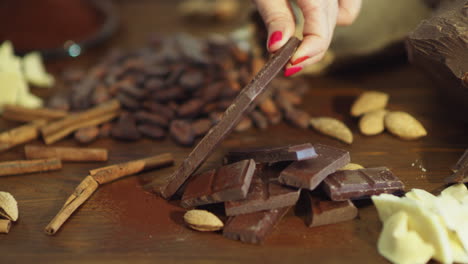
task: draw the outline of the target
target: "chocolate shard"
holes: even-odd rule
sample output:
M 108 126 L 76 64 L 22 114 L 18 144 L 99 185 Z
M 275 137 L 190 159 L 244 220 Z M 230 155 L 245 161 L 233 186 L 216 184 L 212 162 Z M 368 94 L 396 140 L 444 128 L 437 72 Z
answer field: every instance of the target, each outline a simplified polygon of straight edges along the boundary
M 313 196 L 310 192 L 306 191 L 304 200 L 306 204 L 307 214 L 306 222 L 307 226 L 312 227 L 338 223 L 351 220 L 357 217 L 358 213 L 358 210 L 350 200 L 340 201 L 333 201 L 325 200 L 317 196 Z
M 162 197 L 169 198 L 176 193 L 182 184 L 186 181 L 227 135 L 231 132 L 234 127 L 251 107 L 257 97 L 265 91 L 268 84 L 279 72 L 289 60 L 301 41 L 293 36 L 283 47 L 283 48 L 274 54 L 257 75 L 243 90 L 236 98 L 231 106 L 226 111 L 222 118 L 205 136 L 192 151 L 184 162 L 176 170 L 171 176 L 166 187 L 154 191 L 162 190 L 160 193 Z
M 342 201 L 350 199 L 353 200 L 367 198 L 372 195 L 378 195 L 382 193 L 393 193 L 403 191 L 404 185 L 387 167 L 378 167 L 376 168 L 368 168 L 356 170 L 347 170 L 335 172 L 326 178 L 323 183 L 323 189 L 333 201 Z
M 239 240 L 245 243 L 257 244 L 261 244 L 274 227 L 283 217 L 288 211 L 290 207 L 284 207 L 266 211 L 262 211 L 253 213 L 234 216 L 229 218 L 223 230 L 223 236 L 229 239 L 235 240 Z
M 453 174 L 445 179 L 446 184 L 447 183 L 464 183 L 468 182 L 468 149 L 466 149 L 464 153 L 457 162 L 452 168 Z
M 230 163 L 245 159 L 254 159 L 258 163 L 271 163 L 283 161 L 295 161 L 311 159 L 317 157 L 317 153 L 311 143 L 306 143 L 304 144 L 296 145 L 292 145 L 277 147 L 256 148 L 242 149 L 236 149 L 229 151 L 225 158 L 225 163 Z
M 299 161 L 294 162 L 282 171 L 279 177 L 279 181 L 284 184 L 287 185 L 305 189 L 314 190 L 325 178 L 350 162 L 350 157 L 349 152 L 344 150 L 320 144 L 315 144 L 314 147 L 318 155 L 315 159 Z
M 254 161 L 250 159 L 241 161 L 194 176 L 192 179 L 187 185 L 181 201 L 181 205 L 186 208 L 221 202 L 244 199 L 247 195 L 256 166 Z
M 230 216 L 234 215 L 245 214 L 259 211 L 268 210 L 294 205 L 298 201 L 300 193 L 299 189 L 289 187 L 279 184 L 277 180 L 278 175 L 284 167 L 284 164 L 277 164 L 270 166 L 259 164 L 256 169 L 246 199 L 237 201 L 229 201 L 225 202 L 226 215 Z

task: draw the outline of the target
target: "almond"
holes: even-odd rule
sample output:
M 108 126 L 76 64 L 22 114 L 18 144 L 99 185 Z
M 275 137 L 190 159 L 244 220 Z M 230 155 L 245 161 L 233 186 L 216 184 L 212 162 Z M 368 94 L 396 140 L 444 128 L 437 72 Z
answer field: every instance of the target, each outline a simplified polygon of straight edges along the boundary
M 403 139 L 407 140 L 411 140 L 419 138 L 427 135 L 427 132 L 421 123 L 408 113 L 404 112 L 400 112 L 390 112 L 386 114 L 384 120 L 385 126 L 388 130 L 388 131 L 397 136 Z
M 184 218 L 185 221 L 189 227 L 195 230 L 202 231 L 214 231 L 221 230 L 224 226 L 222 221 L 215 215 L 205 210 L 190 210 L 185 213 Z
M 326 117 L 319 117 L 317 118 L 311 118 L 310 123 L 313 128 L 322 133 L 329 136 L 340 140 L 346 143 L 351 144 L 353 140 L 353 136 L 349 128 L 342 122 L 334 118 Z
M 338 170 L 338 171 L 347 170 L 354 170 L 363 169 L 364 167 L 362 165 L 354 163 L 348 163 L 348 164 Z
M 2 216 L 12 221 L 16 221 L 18 218 L 18 211 L 17 202 L 11 194 L 7 192 L 0 192 L 0 216 Z
M 376 110 L 383 109 L 385 108 L 389 98 L 389 95 L 385 93 L 376 91 L 368 91 L 361 94 L 356 100 L 352 106 L 351 111 L 351 115 L 355 117 L 359 116 L 366 113 Z
M 359 127 L 362 134 L 370 136 L 372 135 L 376 135 L 382 133 L 384 130 L 384 118 L 387 112 L 386 110 L 382 109 L 378 110 L 377 110 L 370 112 L 367 113 L 362 116 L 359 123 Z

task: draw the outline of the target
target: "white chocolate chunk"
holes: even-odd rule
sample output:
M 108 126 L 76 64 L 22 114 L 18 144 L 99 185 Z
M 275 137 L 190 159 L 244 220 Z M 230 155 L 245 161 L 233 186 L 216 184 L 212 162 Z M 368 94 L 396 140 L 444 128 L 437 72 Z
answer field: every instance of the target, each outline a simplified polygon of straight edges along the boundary
M 22 82 L 21 77 L 19 74 L 11 72 L 1 71 L 0 72 L 0 109 L 1 111 L 3 105 L 8 104 L 14 104 L 17 102 L 19 89 L 21 89 Z
M 393 215 L 401 211 L 405 212 L 408 216 L 408 229 L 416 232 L 426 243 L 430 243 L 434 249 L 433 257 L 437 260 L 443 263 L 453 263 L 453 258 L 452 249 L 450 245 L 448 232 L 441 218 L 430 210 L 420 205 L 424 203 L 422 203 L 406 197 L 401 198 L 387 194 L 382 194 L 378 196 L 372 196 L 372 199 L 378 211 L 380 219 L 384 222 Z
M 463 204 L 468 202 L 468 190 L 466 186 L 464 184 L 460 183 L 460 184 L 453 185 L 445 189 L 441 192 L 441 196 L 450 196 L 454 198 Z
M 31 52 L 24 56 L 23 60 L 23 64 L 24 74 L 27 81 L 32 84 L 39 87 L 51 87 L 54 83 L 54 77 L 46 72 L 40 54 L 37 52 Z
M 397 212 L 399 213 L 394 214 L 384 222 L 384 226 L 378 241 L 378 252 L 393 263 L 404 264 L 426 263 L 430 260 L 434 252 L 434 248 L 423 240 L 416 232 L 408 230 L 408 215 L 403 211 Z

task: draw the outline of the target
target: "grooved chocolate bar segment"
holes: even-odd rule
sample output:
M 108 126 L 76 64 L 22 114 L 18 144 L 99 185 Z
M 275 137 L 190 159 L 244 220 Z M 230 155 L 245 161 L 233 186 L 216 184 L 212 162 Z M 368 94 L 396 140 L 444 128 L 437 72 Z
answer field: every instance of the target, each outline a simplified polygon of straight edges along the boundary
M 277 180 L 279 174 L 284 167 L 284 165 L 275 165 L 269 166 L 263 165 L 257 165 L 253 179 L 248 193 L 246 199 L 237 201 L 227 201 L 225 204 L 226 215 L 230 216 L 235 215 L 244 214 L 295 205 L 294 204 L 298 201 L 300 193 L 299 189 L 289 187 L 279 184 Z
M 266 211 L 262 211 L 253 213 L 240 215 L 229 218 L 223 230 L 223 236 L 229 239 L 235 240 L 239 240 L 245 243 L 258 244 L 262 243 L 275 226 L 282 218 L 286 214 L 290 207 L 284 207 Z
M 305 189 L 314 190 L 327 176 L 341 168 L 350 162 L 350 157 L 349 152 L 344 150 L 320 144 L 315 144 L 314 146 L 318 156 L 313 159 L 294 162 L 281 172 L 279 179 L 280 182 L 286 185 L 292 186 Z
M 445 179 L 446 183 L 464 183 L 468 182 L 468 148 L 452 168 L 453 174 Z
M 308 212 L 307 215 L 306 224 L 310 227 L 332 224 L 351 220 L 355 218 L 358 214 L 358 210 L 350 200 L 342 201 L 331 201 L 316 197 L 311 194 L 307 191 L 306 198 L 307 208 Z
M 181 205 L 186 208 L 191 207 L 208 204 L 243 199 L 246 197 L 256 166 L 254 161 L 251 159 L 234 163 L 215 170 L 211 170 L 205 173 L 194 176 L 192 179 L 187 185 L 181 201 Z
M 328 176 L 323 183 L 323 189 L 332 200 L 336 201 L 340 201 L 366 198 L 372 195 L 377 195 L 383 193 L 393 193 L 399 191 L 403 191 L 404 185 L 387 167 L 378 167 L 376 168 L 368 168 L 357 170 L 349 170 L 339 171 Z
M 277 147 L 271 148 L 263 148 L 241 149 L 232 150 L 226 155 L 225 160 L 228 163 L 235 162 L 239 160 L 248 159 L 254 159 L 258 163 L 270 163 L 284 161 L 294 161 L 310 159 L 317 157 L 314 147 L 309 143 L 297 145 Z
M 161 189 L 161 196 L 165 198 L 169 198 L 176 193 L 179 188 L 193 173 L 212 152 L 217 145 L 221 142 L 238 123 L 253 103 L 257 97 L 265 91 L 268 84 L 277 74 L 289 60 L 301 41 L 293 36 L 285 45 L 282 49 L 275 54 L 255 77 L 241 92 L 236 98 L 231 105 L 225 112 L 222 118 L 205 136 L 192 151 L 186 159 L 171 176 L 167 186 Z

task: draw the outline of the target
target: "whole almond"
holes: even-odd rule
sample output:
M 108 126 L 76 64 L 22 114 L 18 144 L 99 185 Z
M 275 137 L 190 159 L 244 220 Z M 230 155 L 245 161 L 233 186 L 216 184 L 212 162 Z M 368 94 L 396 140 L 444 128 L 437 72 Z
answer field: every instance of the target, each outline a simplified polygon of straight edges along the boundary
M 342 122 L 334 118 L 326 117 L 319 117 L 317 118 L 311 118 L 310 123 L 313 128 L 322 133 L 329 136 L 340 140 L 346 143 L 351 144 L 353 140 L 353 136 L 349 128 Z
M 386 110 L 382 109 L 378 110 L 377 110 L 370 112 L 367 113 L 362 116 L 359 122 L 359 127 L 362 134 L 370 136 L 372 135 L 376 135 L 382 133 L 384 130 L 384 118 L 387 112 Z
M 427 135 L 427 132 L 421 123 L 408 113 L 404 112 L 400 112 L 390 112 L 386 114 L 384 120 L 385 126 L 388 130 L 388 131 L 397 136 L 403 139 L 407 140 L 411 140 L 419 138 Z
M 354 170 L 363 169 L 364 167 L 362 165 L 354 163 L 349 163 L 343 167 L 337 170 L 340 170 L 338 171 L 349 170 Z
M 353 104 L 351 108 L 351 115 L 355 117 L 359 116 L 368 112 L 376 110 L 385 108 L 389 98 L 389 95 L 385 93 L 376 91 L 366 91 L 359 96 Z
M 221 230 L 224 226 L 222 221 L 215 215 L 205 210 L 190 210 L 185 213 L 184 218 L 185 221 L 189 227 L 195 230 L 202 231 L 214 231 Z
M 6 192 L 0 192 L 0 216 L 2 216 L 12 221 L 16 221 L 18 218 L 18 210 L 17 203 L 15 199 L 10 193 Z

